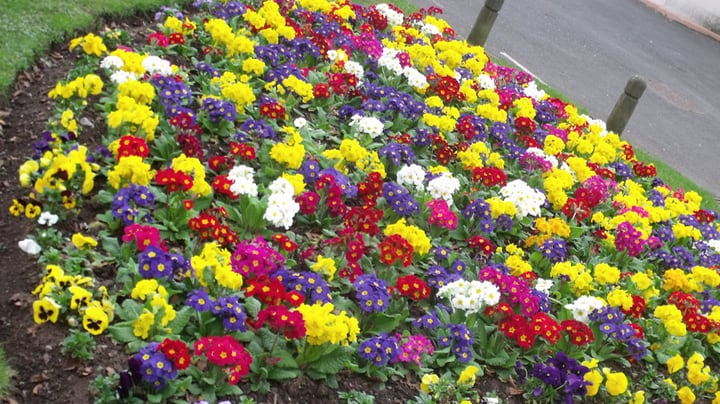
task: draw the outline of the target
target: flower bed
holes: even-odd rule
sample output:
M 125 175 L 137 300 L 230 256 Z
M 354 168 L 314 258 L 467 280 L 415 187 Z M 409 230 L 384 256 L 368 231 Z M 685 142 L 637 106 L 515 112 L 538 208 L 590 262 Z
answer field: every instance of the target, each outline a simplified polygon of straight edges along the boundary
M 130 397 L 139 402 L 214 400 L 269 389 L 270 383 L 306 376 L 335 386 L 338 372 L 348 370 L 381 381 L 413 376 L 422 381 L 415 402 L 479 401 L 476 380 L 490 372 L 503 380 L 516 380 L 529 401 L 599 398 L 613 402 L 659 398 L 720 401 L 717 384 L 720 332 L 718 213 L 700 209 L 700 196 L 665 186 L 652 166 L 636 160 L 632 146 L 574 107 L 544 94 L 525 73 L 493 64 L 482 49 L 455 39 L 453 30 L 432 9 L 407 16 L 391 5 L 364 7 L 344 2 L 301 0 L 294 2 L 197 2 L 191 15 L 164 8 L 146 45 L 131 48 L 118 30 L 82 36 L 69 43 L 79 56 L 75 69 L 49 93 L 57 111 L 30 158 L 20 169 L 19 182 L 31 190 L 12 204 L 10 212 L 37 221 L 36 231 L 19 246 L 37 257 L 45 275 L 33 293 L 35 322 L 65 322 L 72 330 L 64 344 L 70 356 L 91 357 L 93 336 L 108 334 L 129 352 L 128 367 L 93 383 L 98 402 Z M 90 126 L 106 128 L 98 140 L 82 137 Z

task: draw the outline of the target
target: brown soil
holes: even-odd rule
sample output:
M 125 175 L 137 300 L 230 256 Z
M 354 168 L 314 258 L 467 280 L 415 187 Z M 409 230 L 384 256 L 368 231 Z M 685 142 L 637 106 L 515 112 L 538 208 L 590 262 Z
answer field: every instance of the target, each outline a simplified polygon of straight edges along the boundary
M 127 355 L 107 337 L 98 338 L 94 360 L 82 362 L 61 353 L 62 342 L 68 331 L 66 326 L 49 324 L 35 325 L 32 316 L 33 290 L 41 278 L 41 268 L 33 259 L 18 248 L 17 243 L 32 231 L 32 224 L 28 219 L 12 217 L 7 210 L 14 198 L 27 195 L 28 190 L 20 187 L 17 178 L 18 167 L 32 155 L 32 143 L 39 138 L 50 115 L 52 106 L 47 94 L 57 81 L 63 79 L 74 63 L 74 56 L 67 52 L 66 43 L 54 47 L 29 70 L 18 75 L 10 96 L 0 99 L 0 217 L 0 341 L 4 346 L 11 365 L 15 372 L 13 392 L 7 403 L 91 403 L 92 399 L 87 386 L 98 374 L 121 371 L 126 367 Z M 402 403 L 416 396 L 419 387 L 416 379 L 389 382 L 384 386 L 350 373 L 341 373 L 338 378 L 340 387 L 337 391 L 303 377 L 274 387 L 270 394 L 253 396 L 258 402 L 275 403 L 339 403 L 338 391 L 363 391 L 374 395 L 376 403 Z M 477 382 L 480 391 L 497 391 L 506 403 L 512 390 L 492 377 Z M 106 24 L 142 33 L 151 21 L 146 17 Z M 88 130 L 81 133 L 87 143 Z

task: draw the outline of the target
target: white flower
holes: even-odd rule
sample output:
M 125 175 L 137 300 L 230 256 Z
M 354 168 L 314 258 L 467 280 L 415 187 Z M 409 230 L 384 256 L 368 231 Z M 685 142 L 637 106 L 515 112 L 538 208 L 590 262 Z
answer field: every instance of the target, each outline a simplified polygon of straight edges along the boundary
M 100 64 L 101 68 L 113 70 L 117 70 L 121 69 L 124 65 L 123 60 L 119 57 L 114 55 L 111 55 L 104 57 Z
M 301 117 L 297 117 L 293 122 L 293 125 L 298 129 L 302 128 L 306 126 L 308 122 L 305 118 Z
M 572 311 L 573 316 L 575 320 L 585 323 L 589 323 L 589 314 L 596 309 L 602 308 L 604 304 L 600 299 L 590 296 L 581 296 L 571 304 L 566 304 L 564 307 L 567 309 Z
M 377 118 L 373 117 L 362 117 L 356 114 L 351 119 L 350 124 L 357 127 L 360 132 L 367 134 L 374 138 L 382 134 L 384 129 L 384 125 L 382 121 Z
M 708 246 L 709 246 L 714 249 L 717 253 L 720 253 L 720 240 L 714 239 L 712 240 L 708 240 L 707 242 Z
M 364 76 L 364 69 L 362 65 L 354 61 L 346 61 L 344 65 L 345 72 L 348 73 L 355 75 L 357 77 L 358 81 L 362 81 L 362 80 Z
M 407 78 L 409 85 L 415 88 L 420 89 L 425 89 L 428 85 L 426 76 L 421 73 L 416 69 L 412 67 L 405 67 L 403 71 L 404 76 Z
M 247 195 L 255 197 L 258 195 L 258 190 L 257 186 L 254 182 L 253 176 L 254 174 L 254 169 L 244 165 L 237 165 L 232 168 L 228 174 L 228 179 L 233 182 L 230 187 L 231 192 L 236 195 Z
M 301 207 L 294 199 L 294 189 L 291 183 L 286 178 L 278 177 L 268 188 L 271 192 L 268 202 L 268 206 L 263 216 L 263 218 L 278 227 L 282 227 L 287 230 L 292 226 L 294 217 Z
M 112 82 L 118 85 L 128 81 L 134 81 L 138 80 L 138 76 L 134 73 L 120 70 L 111 74 L 110 78 Z
M 403 68 L 400 63 L 400 60 L 396 57 L 399 52 L 394 49 L 384 47 L 382 56 L 377 61 L 379 66 L 387 69 L 393 72 L 394 74 L 399 75 L 403 73 Z
M 444 199 L 449 205 L 453 205 L 453 194 L 460 188 L 460 184 L 459 180 L 448 173 L 441 173 L 443 174 L 429 181 L 427 188 L 428 191 L 434 199 Z
M 437 294 L 438 297 L 444 298 L 448 298 L 454 310 L 462 310 L 469 314 L 476 313 L 482 311 L 484 307 L 494 305 L 498 303 L 500 299 L 500 291 L 498 287 L 492 283 L 485 281 L 468 281 L 461 279 L 441 287 Z
M 40 215 L 38 219 L 38 224 L 43 225 L 51 226 L 55 225 L 58 221 L 59 217 L 53 213 L 44 211 Z
M 28 238 L 18 242 L 19 248 L 26 253 L 31 255 L 35 255 L 39 254 L 42 250 L 41 246 L 33 239 Z
M 441 33 L 440 29 L 436 26 L 432 24 L 428 24 L 424 23 L 421 22 L 422 26 L 420 30 L 424 35 L 431 37 L 441 34 Z
M 142 65 L 149 74 L 152 75 L 158 74 L 162 76 L 169 76 L 173 74 L 172 66 L 170 62 L 166 60 L 156 56 L 151 55 L 142 60 Z
M 389 26 L 397 26 L 402 24 L 404 19 L 404 15 L 390 8 L 388 4 L 384 3 L 376 5 L 376 9 L 383 15 L 387 18 Z
M 529 82 L 523 90 L 524 94 L 536 100 L 540 100 L 546 95 L 545 91 L 537 88 L 537 84 L 534 80 Z
M 538 216 L 541 214 L 540 207 L 544 204 L 546 199 L 543 193 L 527 185 L 524 181 L 518 179 L 509 183 L 500 190 L 500 195 L 507 201 L 511 202 L 516 208 L 516 215 L 522 218 L 529 215 L 534 216 Z
M 536 282 L 535 289 L 543 293 L 547 294 L 548 292 L 552 287 L 554 283 L 552 280 L 540 278 L 536 280 Z
M 488 75 L 483 73 L 479 75 L 476 79 L 478 82 L 479 86 L 483 89 L 493 89 L 493 91 L 496 87 L 494 80 Z
M 424 190 L 424 181 L 426 173 L 422 167 L 416 164 L 409 165 L 405 164 L 400 169 L 397 174 L 397 180 L 398 184 L 406 187 L 411 186 L 418 190 Z

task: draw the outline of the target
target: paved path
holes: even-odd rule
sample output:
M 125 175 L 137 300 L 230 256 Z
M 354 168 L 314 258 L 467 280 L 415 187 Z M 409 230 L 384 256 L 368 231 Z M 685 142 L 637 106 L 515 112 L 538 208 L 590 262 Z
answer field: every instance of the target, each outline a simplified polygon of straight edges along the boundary
M 645 78 L 648 86 L 623 134 L 628 141 L 665 162 L 716 196 L 720 196 L 720 42 L 671 20 L 637 0 L 507 0 L 504 4 L 486 43 L 486 49 L 492 55 L 504 55 L 519 63 L 541 80 L 565 94 L 578 104 L 587 108 L 594 117 L 606 119 L 630 76 L 637 74 Z M 445 12 L 443 16 L 461 36 L 467 36 L 484 1 L 477 0 L 412 0 L 419 7 L 440 6 Z

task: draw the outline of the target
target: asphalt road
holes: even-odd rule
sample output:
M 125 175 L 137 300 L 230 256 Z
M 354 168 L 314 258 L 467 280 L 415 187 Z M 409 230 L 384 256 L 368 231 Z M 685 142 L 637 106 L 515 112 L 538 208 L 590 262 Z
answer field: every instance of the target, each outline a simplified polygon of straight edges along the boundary
M 623 134 L 629 142 L 663 161 L 716 196 L 720 196 L 720 43 L 666 18 L 636 0 L 506 0 L 485 45 L 488 54 L 504 56 L 521 65 L 538 79 L 557 89 L 580 105 L 588 109 L 593 117 L 606 120 L 629 77 L 639 75 L 645 79 L 648 86 Z M 485 1 L 479 0 L 412 0 L 419 7 L 437 6 L 444 10 L 443 18 L 451 24 L 462 38 L 468 35 Z

